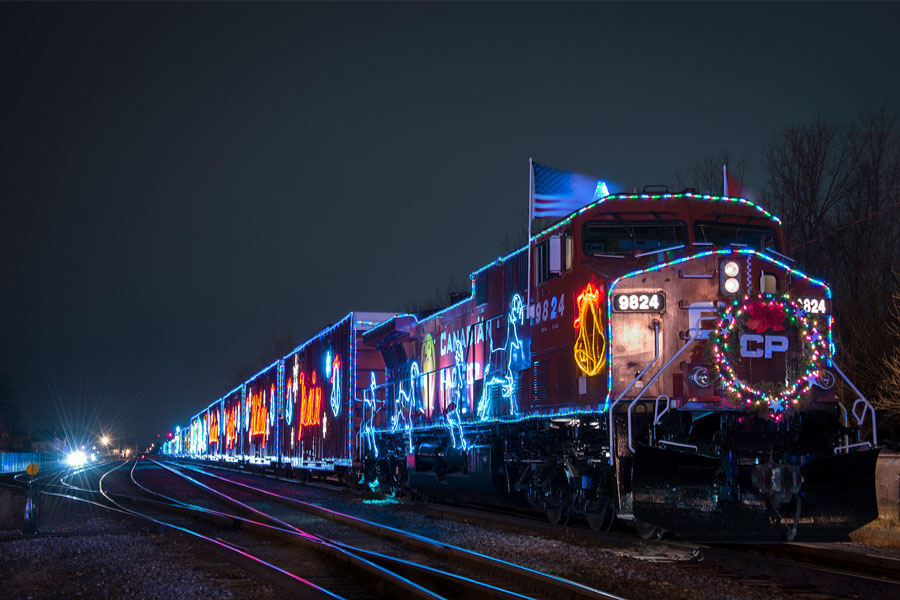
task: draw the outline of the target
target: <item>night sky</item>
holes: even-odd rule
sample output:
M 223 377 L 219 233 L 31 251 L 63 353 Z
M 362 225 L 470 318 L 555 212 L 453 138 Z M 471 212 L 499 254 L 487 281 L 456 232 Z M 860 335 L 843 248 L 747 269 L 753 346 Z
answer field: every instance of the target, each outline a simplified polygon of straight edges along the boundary
M 529 159 L 606 178 L 622 188 L 674 182 L 674 172 L 710 153 L 725 151 L 747 160 L 746 184 L 762 189 L 761 147 L 779 129 L 813 120 L 852 121 L 864 110 L 900 111 L 900 5 L 896 4 L 379 4 L 5 4 L 0 4 L 0 246 L 2 250 L 0 369 L 11 373 L 24 426 L 83 428 L 144 437 L 167 431 L 227 391 L 237 367 L 259 364 L 267 344 L 290 334 L 300 341 L 352 310 L 402 310 L 455 280 L 466 286 L 468 273 L 502 253 L 502 238 L 526 227 Z

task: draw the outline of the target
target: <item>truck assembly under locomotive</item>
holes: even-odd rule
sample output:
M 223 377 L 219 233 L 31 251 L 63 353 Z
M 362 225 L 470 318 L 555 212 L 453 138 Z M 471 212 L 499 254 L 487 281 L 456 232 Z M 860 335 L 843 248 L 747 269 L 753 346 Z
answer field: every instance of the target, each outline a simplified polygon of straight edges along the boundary
M 833 362 L 831 291 L 827 285 L 796 270 L 784 254 L 780 219 L 747 200 L 685 192 L 606 195 L 532 237 L 527 245 L 471 273 L 471 296 L 435 312 L 420 314 L 351 313 L 201 411 L 164 446 L 167 454 L 256 465 L 303 474 L 329 473 L 382 490 L 536 507 L 561 524 L 572 514 L 584 515 L 593 528 L 608 529 L 616 518 L 631 521 L 644 537 L 667 530 L 694 541 L 838 540 L 877 516 L 873 475 L 878 451 L 874 410 Z M 839 402 L 833 387 L 840 376 L 855 393 L 852 404 Z

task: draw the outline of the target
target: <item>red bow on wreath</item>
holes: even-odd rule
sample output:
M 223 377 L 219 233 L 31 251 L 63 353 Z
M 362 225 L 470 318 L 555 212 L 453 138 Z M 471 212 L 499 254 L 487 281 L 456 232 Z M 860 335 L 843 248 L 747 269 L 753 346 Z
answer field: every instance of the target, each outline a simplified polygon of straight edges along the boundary
M 780 331 L 784 330 L 783 322 L 786 316 L 783 307 L 777 306 L 769 306 L 767 303 L 759 303 L 751 304 L 748 308 L 751 317 L 747 324 L 749 328 L 753 329 L 756 333 L 761 334 L 771 329 L 775 331 Z

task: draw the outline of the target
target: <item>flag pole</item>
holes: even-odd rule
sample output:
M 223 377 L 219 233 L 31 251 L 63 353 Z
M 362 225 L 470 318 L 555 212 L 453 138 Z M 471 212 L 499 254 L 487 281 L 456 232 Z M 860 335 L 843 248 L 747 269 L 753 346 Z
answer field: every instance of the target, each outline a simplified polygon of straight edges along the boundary
M 528 273 L 527 276 L 527 291 L 526 314 L 530 319 L 532 315 L 531 298 L 531 288 L 532 268 L 531 259 L 532 253 L 531 249 L 532 239 L 532 224 L 534 211 L 533 207 L 534 201 L 534 180 L 533 157 L 529 157 L 529 200 L 528 223 L 528 237 L 527 260 Z
M 728 195 L 728 189 L 727 168 L 727 164 L 723 164 L 723 188 L 724 192 L 723 195 L 727 197 Z

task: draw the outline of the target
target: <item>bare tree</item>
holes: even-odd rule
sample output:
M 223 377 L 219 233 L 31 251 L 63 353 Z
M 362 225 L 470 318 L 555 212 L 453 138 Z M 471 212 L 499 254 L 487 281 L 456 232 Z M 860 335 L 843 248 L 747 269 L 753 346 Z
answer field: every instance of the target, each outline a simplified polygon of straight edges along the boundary
M 724 189 L 724 180 L 723 165 L 727 165 L 728 171 L 735 178 L 743 182 L 745 178 L 746 160 L 742 157 L 732 157 L 726 149 L 718 153 L 711 153 L 696 161 L 690 162 L 686 168 L 675 172 L 674 181 L 676 190 L 681 190 L 687 188 L 693 188 L 702 193 L 713 194 L 721 194 Z
M 15 402 L 15 389 L 11 372 L 5 369 L 0 371 L 0 449 L 4 449 L 11 448 L 18 429 L 19 411 L 18 407 Z
M 782 218 L 792 240 L 788 252 L 793 252 L 802 260 L 818 254 L 822 251 L 821 241 L 818 245 L 811 245 L 830 230 L 839 203 L 845 200 L 852 183 L 852 151 L 847 128 L 842 125 L 832 125 L 820 120 L 809 124 L 789 128 L 774 136 L 764 150 L 764 162 L 768 172 L 769 184 L 768 197 Z
M 435 286 L 433 293 L 429 296 L 415 300 L 411 299 L 406 301 L 403 310 L 410 313 L 433 311 L 443 308 L 455 301 L 469 296 L 471 291 L 471 283 L 462 284 L 454 277 L 447 282 L 443 290 L 439 286 Z
M 895 422 L 900 421 L 900 294 L 896 294 L 894 298 L 891 317 L 891 321 L 888 326 L 888 330 L 892 337 L 893 345 L 890 351 L 884 356 L 882 365 L 883 375 L 879 388 L 879 393 L 874 402 L 876 408 L 881 412 L 884 417 Z
M 896 217 L 900 204 L 900 138 L 895 117 L 882 110 L 864 115 L 853 125 L 831 125 L 821 121 L 787 129 L 772 138 L 764 153 L 770 184 L 769 194 L 792 242 L 786 252 L 796 258 L 800 267 L 828 281 L 833 290 L 836 338 L 840 349 L 837 357 L 843 369 L 866 396 L 881 407 L 882 416 L 889 416 L 881 402 L 882 382 L 888 375 L 886 359 L 897 345 L 887 325 L 891 320 L 892 295 L 900 292 L 896 272 L 900 263 L 900 223 Z

